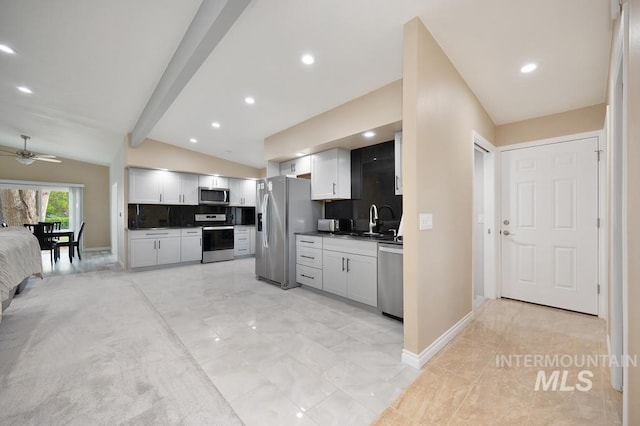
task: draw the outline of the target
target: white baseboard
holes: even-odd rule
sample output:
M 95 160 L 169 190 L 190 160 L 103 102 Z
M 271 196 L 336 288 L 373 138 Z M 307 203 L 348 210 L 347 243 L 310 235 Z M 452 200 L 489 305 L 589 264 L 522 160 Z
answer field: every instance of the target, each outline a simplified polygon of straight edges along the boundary
M 439 337 L 419 354 L 403 349 L 401 361 L 417 369 L 421 368 L 432 358 L 449 342 L 473 319 L 473 312 L 470 312 L 448 330 Z
M 111 247 L 109 246 L 105 246 L 107 247 L 99 247 L 83 248 L 82 251 L 85 252 L 90 252 L 107 251 L 111 251 Z

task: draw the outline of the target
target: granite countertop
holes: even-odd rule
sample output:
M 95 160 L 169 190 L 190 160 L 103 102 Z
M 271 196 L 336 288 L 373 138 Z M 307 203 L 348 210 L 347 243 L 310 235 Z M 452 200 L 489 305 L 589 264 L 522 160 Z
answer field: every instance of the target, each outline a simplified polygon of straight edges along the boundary
M 318 236 L 328 238 L 335 238 L 356 240 L 363 241 L 367 241 L 385 243 L 390 244 L 403 245 L 402 241 L 395 241 L 393 236 L 389 234 L 374 236 L 363 235 L 359 233 L 352 233 L 348 234 L 323 232 L 319 232 L 306 232 L 296 233 L 299 235 Z

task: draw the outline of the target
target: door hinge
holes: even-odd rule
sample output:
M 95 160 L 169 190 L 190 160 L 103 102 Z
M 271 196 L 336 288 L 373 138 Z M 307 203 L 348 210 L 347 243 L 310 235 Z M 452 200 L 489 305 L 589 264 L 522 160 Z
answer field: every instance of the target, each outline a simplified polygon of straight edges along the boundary
M 601 219 L 599 218 L 597 218 L 597 228 L 599 229 L 601 225 Z
M 602 150 L 597 150 L 595 151 L 597 155 L 597 161 L 600 162 L 601 158 L 601 154 Z
M 597 284 L 597 294 L 599 295 L 601 291 L 600 284 Z

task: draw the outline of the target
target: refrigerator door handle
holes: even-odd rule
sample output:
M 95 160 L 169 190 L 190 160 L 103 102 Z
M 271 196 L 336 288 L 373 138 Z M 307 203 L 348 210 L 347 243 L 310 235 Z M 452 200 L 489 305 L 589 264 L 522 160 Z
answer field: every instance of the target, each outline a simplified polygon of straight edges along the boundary
M 268 212 L 269 194 L 267 193 L 263 195 L 262 211 L 263 229 L 263 247 L 268 249 L 269 245 L 269 223 L 270 217 L 269 219 Z

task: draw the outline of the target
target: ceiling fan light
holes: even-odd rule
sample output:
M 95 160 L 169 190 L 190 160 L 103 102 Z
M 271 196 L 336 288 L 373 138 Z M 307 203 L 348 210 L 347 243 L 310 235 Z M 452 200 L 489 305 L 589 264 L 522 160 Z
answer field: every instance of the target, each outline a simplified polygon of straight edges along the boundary
M 29 165 L 31 164 L 36 160 L 32 158 L 19 157 L 19 156 L 15 158 L 18 162 L 24 165 Z

